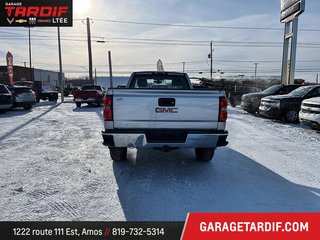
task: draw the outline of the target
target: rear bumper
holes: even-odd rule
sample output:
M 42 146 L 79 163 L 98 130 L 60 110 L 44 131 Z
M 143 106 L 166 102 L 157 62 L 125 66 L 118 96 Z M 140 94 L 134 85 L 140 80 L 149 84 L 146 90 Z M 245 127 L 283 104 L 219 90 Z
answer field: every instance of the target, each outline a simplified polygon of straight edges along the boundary
M 98 103 L 102 101 L 102 100 L 100 97 L 99 99 L 95 98 L 81 99 L 83 98 L 74 98 L 74 102 L 77 103 Z
M 13 105 L 11 104 L 0 104 L 0 110 L 6 110 L 11 109 Z
M 146 130 L 108 130 L 102 132 L 102 136 L 104 141 L 104 145 L 112 147 L 122 147 L 145 148 L 161 148 L 165 147 L 172 148 L 215 148 L 221 146 L 225 146 L 229 143 L 226 140 L 228 135 L 228 131 L 208 130 L 176 130 L 170 129 L 166 130 L 152 129 Z
M 13 107 L 25 107 L 32 106 L 36 104 L 35 100 L 34 102 L 14 102 Z

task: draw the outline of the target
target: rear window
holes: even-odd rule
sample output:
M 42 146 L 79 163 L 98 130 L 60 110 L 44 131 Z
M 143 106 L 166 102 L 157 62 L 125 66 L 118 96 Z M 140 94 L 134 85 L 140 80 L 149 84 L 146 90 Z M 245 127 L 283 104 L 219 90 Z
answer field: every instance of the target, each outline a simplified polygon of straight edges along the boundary
M 276 85 L 272 86 L 266 89 L 261 93 L 265 94 L 273 94 L 278 91 L 278 90 L 282 88 L 282 85 Z
M 101 91 L 101 87 L 99 86 L 93 86 L 90 85 L 86 86 L 82 86 L 82 90 L 97 90 Z
M 138 75 L 134 76 L 131 82 L 129 87 L 131 88 L 135 88 L 142 89 L 140 88 L 147 89 L 189 89 L 186 78 L 182 76 L 173 76 L 163 75 L 159 76 L 157 75 L 151 76 L 141 75 Z
M 7 89 L 4 85 L 0 85 L 0 94 L 4 94 L 9 93 Z
M 16 87 L 9 90 L 13 91 L 18 94 L 25 93 L 30 93 L 33 91 L 29 88 L 25 87 L 17 88 Z

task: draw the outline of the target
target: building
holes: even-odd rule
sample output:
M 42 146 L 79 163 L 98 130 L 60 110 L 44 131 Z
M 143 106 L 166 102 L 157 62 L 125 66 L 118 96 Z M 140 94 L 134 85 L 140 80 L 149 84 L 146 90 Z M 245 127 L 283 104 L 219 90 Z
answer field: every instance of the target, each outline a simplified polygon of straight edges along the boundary
M 54 88 L 59 87 L 59 72 L 52 71 L 34 68 L 30 70 L 31 69 L 27 67 L 17 66 L 13 66 L 14 77 L 13 75 L 14 82 L 21 81 L 40 81 L 48 83 Z M 0 66 L 0 83 L 7 84 L 9 84 L 8 74 L 7 70 L 7 66 Z M 64 79 L 64 72 L 62 78 Z

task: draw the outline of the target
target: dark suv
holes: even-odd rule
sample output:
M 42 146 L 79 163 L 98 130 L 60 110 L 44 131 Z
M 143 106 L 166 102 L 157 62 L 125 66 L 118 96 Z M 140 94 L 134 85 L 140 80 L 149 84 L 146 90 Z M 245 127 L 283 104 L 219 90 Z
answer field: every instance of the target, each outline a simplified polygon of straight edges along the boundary
M 297 123 L 299 119 L 299 113 L 302 101 L 309 98 L 316 97 L 320 97 L 320 85 L 310 85 L 308 86 L 303 86 L 293 91 L 286 95 L 281 95 L 269 96 L 261 99 L 259 110 L 259 114 L 266 117 L 278 119 L 283 120 L 290 123 Z
M 301 86 L 302 85 L 284 85 L 280 84 L 278 85 L 274 85 L 268 88 L 261 92 L 250 93 L 242 95 L 241 104 L 242 109 L 250 113 L 254 113 L 258 112 L 260 103 L 260 100 L 264 97 L 274 95 L 282 95 L 287 94 Z
M 0 113 L 3 113 L 12 108 L 13 104 L 12 94 L 11 93 L 5 85 L 1 84 L 0 85 Z

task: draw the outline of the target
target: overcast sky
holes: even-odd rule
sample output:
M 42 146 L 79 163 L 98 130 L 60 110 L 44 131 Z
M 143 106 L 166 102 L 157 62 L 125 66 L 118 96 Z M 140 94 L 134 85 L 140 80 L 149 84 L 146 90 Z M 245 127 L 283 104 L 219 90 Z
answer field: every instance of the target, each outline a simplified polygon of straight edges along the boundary
M 218 69 L 226 75 L 235 76 L 239 75 L 254 76 L 254 63 L 258 63 L 258 76 L 274 75 L 279 76 L 281 68 L 283 35 L 284 24 L 280 23 L 280 0 L 172 0 L 74 0 L 74 20 L 73 27 L 61 29 L 62 45 L 63 70 L 67 76 L 73 76 L 88 75 L 88 52 L 86 38 L 86 26 L 83 20 L 88 16 L 91 20 L 91 26 L 93 57 L 93 63 L 98 75 L 107 75 L 108 68 L 107 51 L 112 51 L 113 70 L 116 75 L 129 75 L 131 71 L 146 70 L 155 70 L 157 60 L 162 59 L 165 70 L 182 71 L 184 61 L 186 71 L 191 76 L 199 76 L 208 77 L 210 69 L 208 55 L 210 51 L 210 41 L 213 41 L 214 50 L 213 57 L 213 64 L 214 76 L 219 76 Z M 316 75 L 320 70 L 320 0 L 306 0 L 306 10 L 299 18 L 299 27 L 296 72 L 296 78 L 304 78 L 309 82 L 315 81 Z M 41 28 L 31 28 L 32 42 L 32 64 L 36 68 L 58 70 L 57 28 Z M 23 66 L 24 62 L 29 62 L 28 43 L 28 28 L 0 28 L 1 55 L 0 64 L 4 66 L 6 52 L 10 51 L 14 57 L 14 64 Z M 96 41 L 106 41 L 100 44 Z

